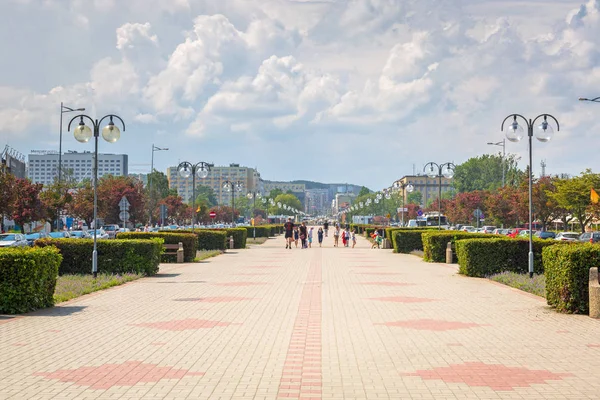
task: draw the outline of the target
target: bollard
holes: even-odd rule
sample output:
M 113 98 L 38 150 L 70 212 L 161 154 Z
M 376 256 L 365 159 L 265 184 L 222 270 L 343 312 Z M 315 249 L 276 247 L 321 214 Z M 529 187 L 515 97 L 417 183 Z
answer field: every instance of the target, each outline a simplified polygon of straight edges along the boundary
M 233 236 L 234 235 L 230 236 L 229 241 L 229 245 L 230 249 L 234 249 L 234 240 Z
M 183 263 L 184 261 L 184 252 L 183 243 L 181 242 L 179 242 L 179 247 L 177 251 L 177 263 Z
M 598 269 L 597 266 L 589 269 L 589 316 L 596 319 L 600 318 L 600 289 Z
M 453 263 L 453 259 L 452 244 L 453 243 L 449 242 L 447 243 L 446 256 L 446 262 L 447 264 L 451 264 Z

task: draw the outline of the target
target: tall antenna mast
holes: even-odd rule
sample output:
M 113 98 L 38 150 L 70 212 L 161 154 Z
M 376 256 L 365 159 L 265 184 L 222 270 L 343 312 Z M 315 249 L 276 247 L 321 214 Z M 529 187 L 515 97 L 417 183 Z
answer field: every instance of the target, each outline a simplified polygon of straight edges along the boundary
M 541 177 L 547 176 L 546 175 L 546 169 L 547 163 L 546 165 L 546 160 L 542 160 L 540 166 L 541 164 L 541 169 L 542 169 L 541 173 Z

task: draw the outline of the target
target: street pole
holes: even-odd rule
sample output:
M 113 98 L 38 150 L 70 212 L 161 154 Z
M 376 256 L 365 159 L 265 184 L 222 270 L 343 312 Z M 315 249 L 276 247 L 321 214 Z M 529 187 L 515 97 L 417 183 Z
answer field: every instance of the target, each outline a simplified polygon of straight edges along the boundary
M 192 212 L 193 210 L 192 219 L 192 233 L 194 232 L 196 215 L 195 200 L 196 200 L 195 191 L 195 179 L 196 175 L 194 170 L 192 176 L 192 186 L 193 184 L 192 193 Z
M 233 184 L 232 185 L 232 219 L 232 228 L 234 224 L 234 216 L 235 202 L 234 198 L 235 194 L 234 189 L 235 191 Z
M 442 180 L 441 169 L 438 177 L 439 179 L 438 202 L 438 230 L 441 230 L 441 196 Z
M 532 148 L 533 126 L 533 122 L 530 118 L 528 126 L 529 167 L 528 175 L 529 174 L 528 178 L 529 213 L 528 212 L 529 224 L 529 251 L 528 256 L 529 270 L 530 278 L 533 278 L 534 268 L 533 242 L 532 223 L 532 203 L 533 205 L 532 196 Z

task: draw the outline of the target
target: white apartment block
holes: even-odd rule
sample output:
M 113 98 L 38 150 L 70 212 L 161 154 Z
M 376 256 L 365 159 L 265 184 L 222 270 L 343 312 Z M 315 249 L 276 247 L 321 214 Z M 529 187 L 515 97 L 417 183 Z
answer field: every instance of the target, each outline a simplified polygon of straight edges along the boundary
M 305 193 L 305 212 L 312 215 L 317 215 L 327 213 L 329 206 L 328 198 L 329 200 L 329 189 L 307 189 Z
M 271 191 L 275 189 L 279 189 L 286 193 L 287 191 L 291 191 L 295 193 L 304 193 L 306 190 L 306 185 L 302 183 L 281 182 L 273 181 L 265 181 L 264 184 L 264 189 L 267 194 L 271 192 Z
M 28 177 L 32 182 L 47 185 L 52 184 L 58 175 L 59 154 L 56 152 L 39 151 L 28 155 Z M 61 164 L 62 162 L 63 177 L 67 174 L 71 174 L 76 181 L 80 181 L 93 178 L 93 163 L 94 153 L 85 151 L 87 152 L 70 152 L 63 154 Z M 98 177 L 100 178 L 106 175 L 123 176 L 128 176 L 128 155 L 122 154 L 98 154 Z
M 208 186 L 212 188 L 216 196 L 219 205 L 231 205 L 231 192 L 228 192 L 223 189 L 223 183 L 227 181 L 234 182 L 241 182 L 242 190 L 235 193 L 235 199 L 245 195 L 250 191 L 260 191 L 262 194 L 262 181 L 256 169 L 242 166 L 238 164 L 231 164 L 228 166 L 212 166 L 208 175 L 205 179 L 196 176 L 196 187 L 203 186 Z M 170 189 L 175 189 L 182 198 L 185 203 L 189 202 L 193 195 L 192 186 L 192 176 L 185 178 L 180 176 L 177 166 L 168 167 L 167 174 Z

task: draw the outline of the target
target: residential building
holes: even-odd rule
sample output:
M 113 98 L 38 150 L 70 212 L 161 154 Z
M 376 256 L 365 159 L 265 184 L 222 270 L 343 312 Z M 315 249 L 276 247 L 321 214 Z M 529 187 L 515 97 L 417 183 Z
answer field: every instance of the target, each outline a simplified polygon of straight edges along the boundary
M 34 151 L 28 156 L 28 177 L 33 183 L 52 184 L 58 174 L 58 168 L 59 156 L 58 152 L 50 151 Z M 78 182 L 86 179 L 93 179 L 93 165 L 94 153 L 89 151 L 81 152 L 70 151 L 62 155 L 62 163 L 63 177 L 69 175 Z M 123 176 L 128 176 L 128 155 L 124 154 L 108 154 L 102 153 L 98 155 L 98 177 L 100 178 L 106 175 Z
M 265 193 L 269 193 L 273 190 L 278 189 L 282 190 L 285 194 L 288 190 L 294 193 L 304 193 L 306 190 L 306 185 L 302 183 L 297 183 L 274 181 L 264 181 L 264 189 Z
M 329 200 L 329 189 L 307 189 L 305 193 L 305 212 L 311 215 L 322 215 L 326 213 L 328 208 Z
M 413 192 L 420 192 L 422 195 L 422 206 L 426 206 L 431 199 L 438 199 L 440 178 L 436 177 L 432 178 L 426 175 L 407 175 L 398 180 L 398 181 L 406 185 L 410 184 L 414 187 Z M 441 177 L 441 185 L 442 197 L 445 192 L 452 190 L 453 186 L 453 181 L 451 178 Z M 408 199 L 408 193 L 402 193 L 403 198 Z
M 212 166 L 206 178 L 196 177 L 196 187 L 201 186 L 207 186 L 212 188 L 216 196 L 219 205 L 230 205 L 231 201 L 231 192 L 223 189 L 223 183 L 226 181 L 237 182 L 241 183 L 242 190 L 235 193 L 237 199 L 240 196 L 245 196 L 250 191 L 261 191 L 261 181 L 260 174 L 256 169 L 242 166 L 238 164 L 231 164 L 228 166 Z M 192 176 L 184 178 L 180 175 L 177 166 L 168 167 L 167 174 L 170 188 L 175 189 L 185 202 L 189 202 L 193 194 L 192 181 Z

